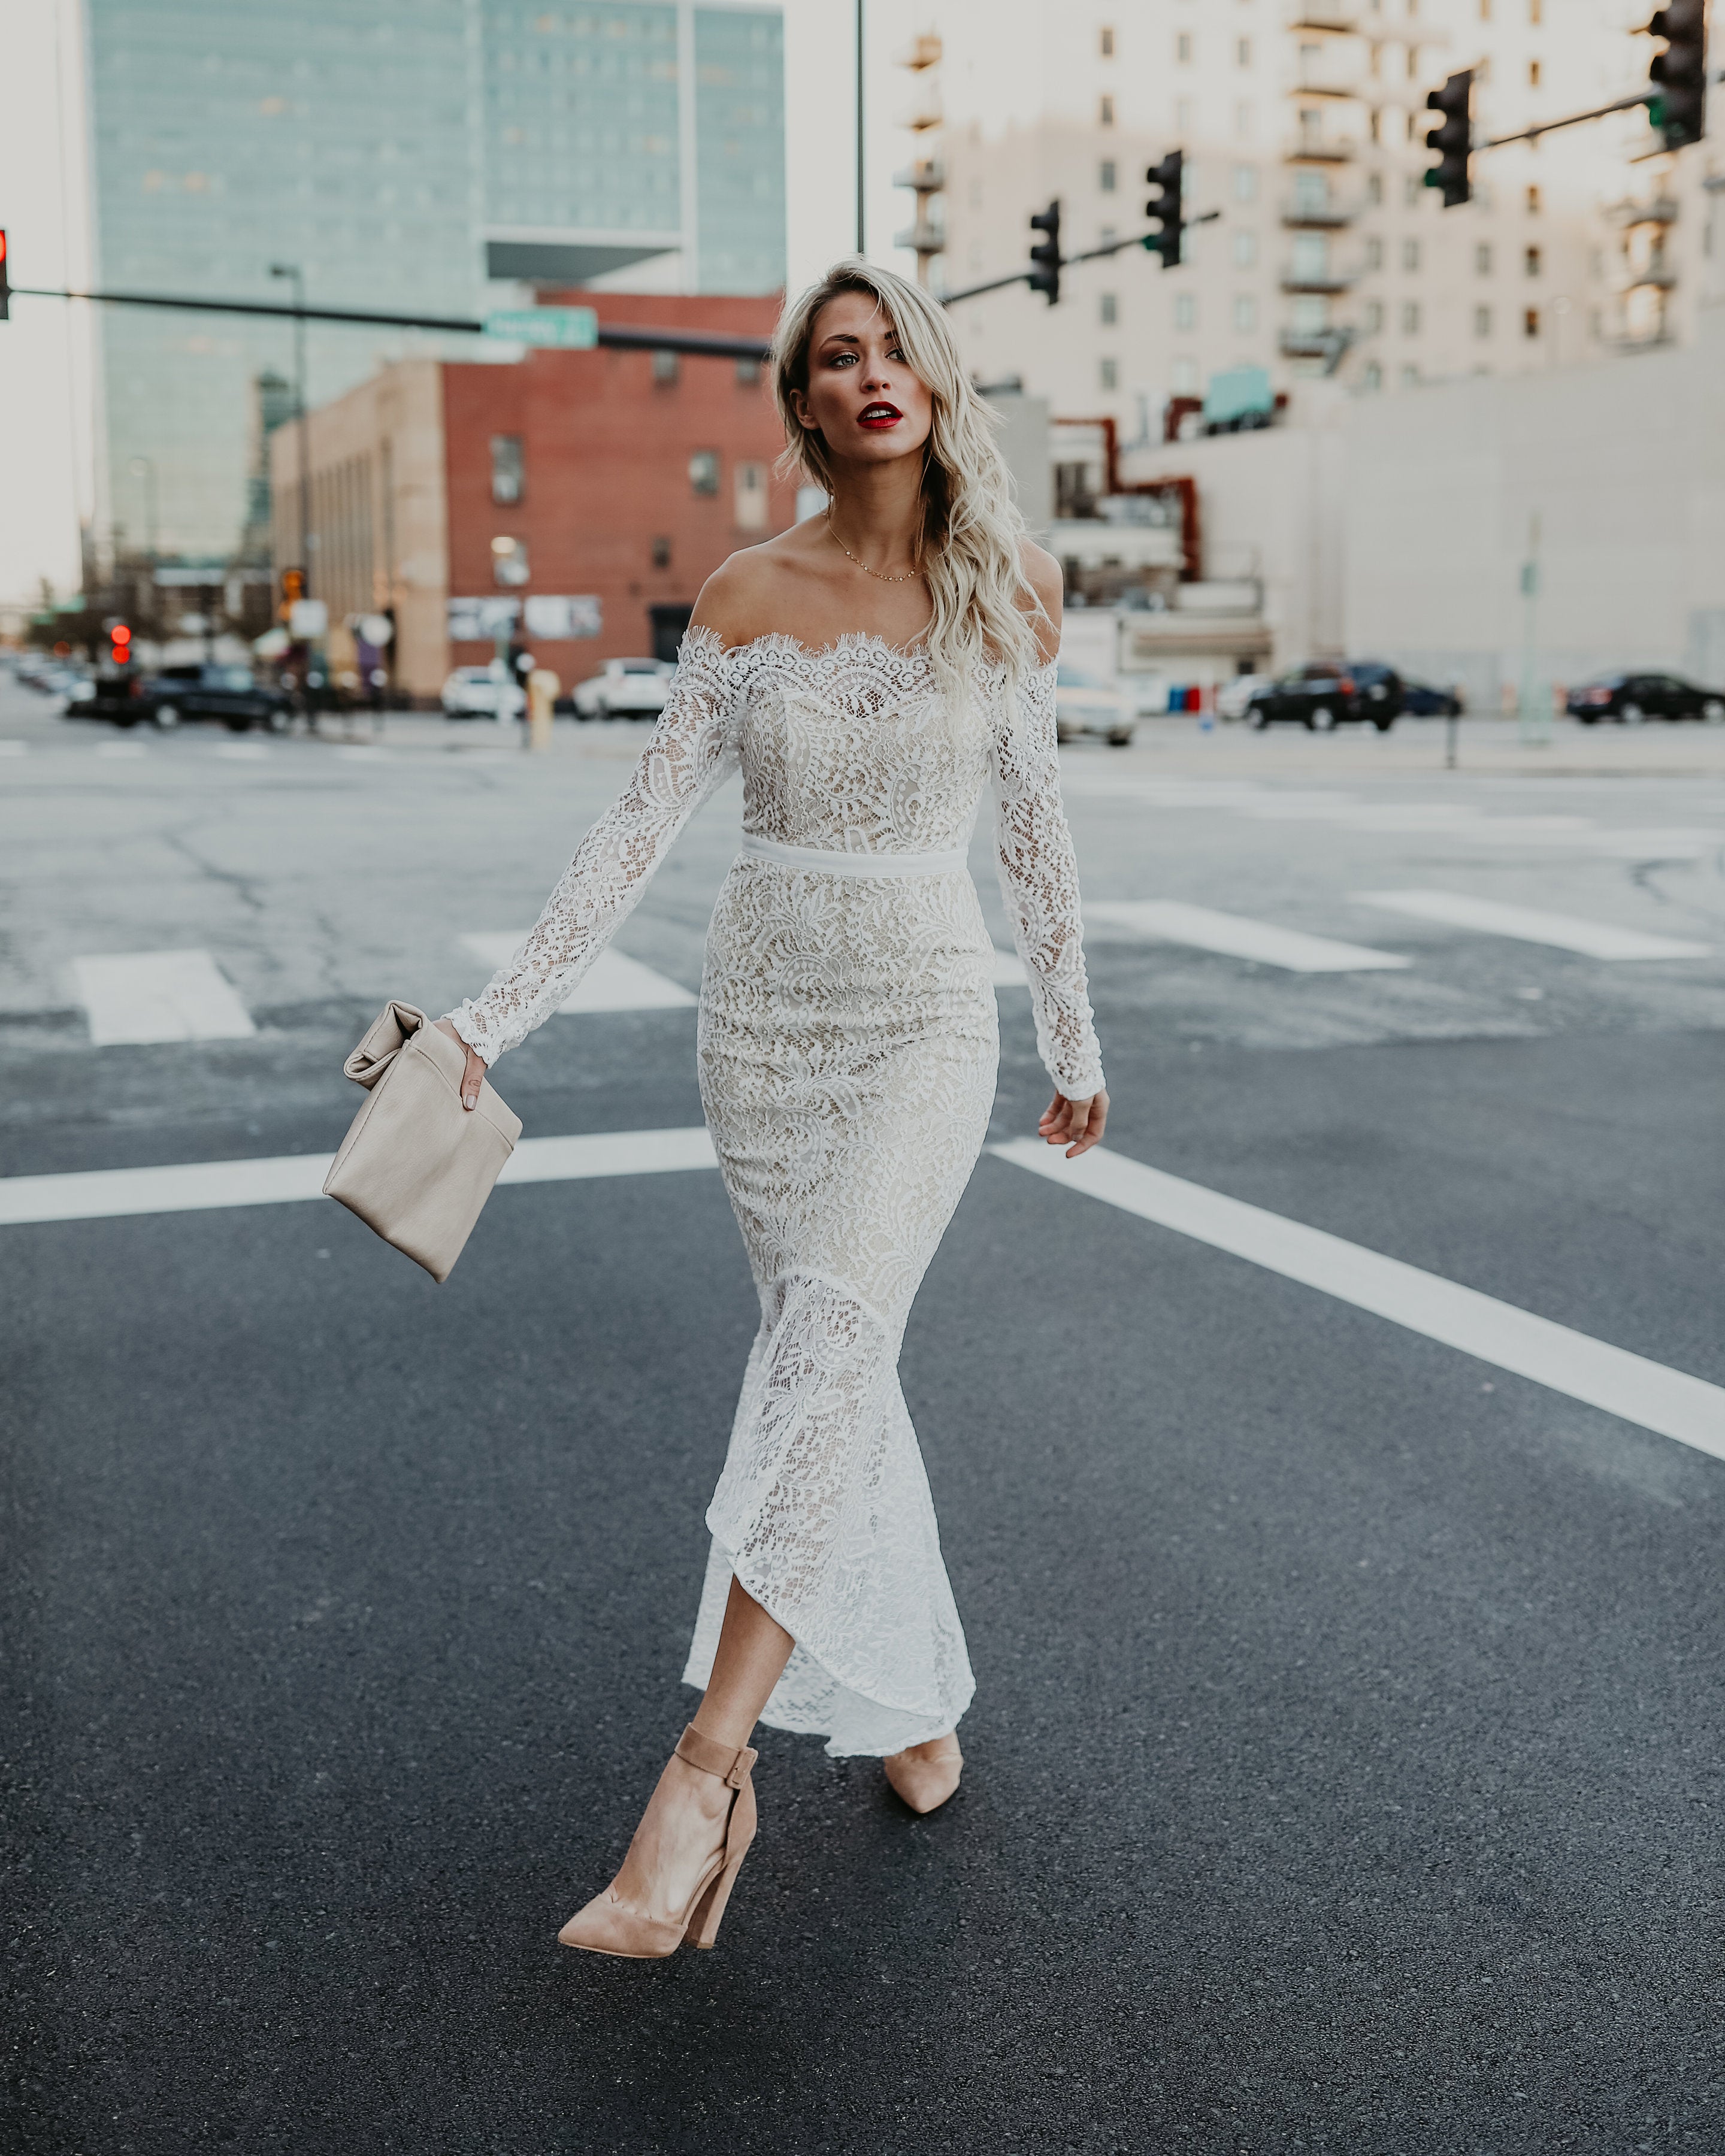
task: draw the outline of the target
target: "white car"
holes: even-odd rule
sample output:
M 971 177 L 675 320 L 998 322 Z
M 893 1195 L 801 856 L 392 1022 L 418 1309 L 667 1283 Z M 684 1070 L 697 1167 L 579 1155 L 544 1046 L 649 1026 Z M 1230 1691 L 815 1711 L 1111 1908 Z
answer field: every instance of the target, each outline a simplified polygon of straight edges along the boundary
M 656 717 L 665 706 L 675 668 L 667 663 L 644 658 L 628 658 L 607 660 L 602 671 L 578 685 L 572 693 L 576 716 L 582 719 L 622 717 Z
M 519 716 L 526 706 L 525 692 L 493 665 L 468 665 L 456 668 L 447 678 L 440 695 L 444 716 L 454 719 Z
M 1246 718 L 1253 696 L 1260 690 L 1271 687 L 1274 677 L 1255 673 L 1235 675 L 1221 685 L 1215 692 L 1215 707 L 1218 716 L 1226 721 L 1237 721 Z
M 1062 658 L 1057 664 L 1055 680 L 1056 732 L 1058 740 L 1063 742 L 1086 735 L 1101 736 L 1112 746 L 1131 746 L 1137 721 L 1136 710 L 1131 700 L 1117 686 Z

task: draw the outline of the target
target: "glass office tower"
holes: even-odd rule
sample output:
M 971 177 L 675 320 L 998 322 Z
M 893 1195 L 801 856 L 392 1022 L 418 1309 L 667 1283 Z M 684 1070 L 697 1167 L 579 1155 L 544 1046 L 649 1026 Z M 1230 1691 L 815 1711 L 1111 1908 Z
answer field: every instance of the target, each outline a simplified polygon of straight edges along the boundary
M 468 318 L 509 297 L 499 281 L 567 285 L 634 277 L 660 290 L 763 293 L 784 280 L 783 29 L 777 7 L 681 0 L 297 0 L 288 8 L 234 8 L 231 0 L 85 0 L 98 288 L 288 301 L 294 288 L 271 264 L 302 270 L 307 303 Z M 224 560 L 258 514 L 247 492 L 269 377 L 292 374 L 292 325 L 241 316 L 109 308 L 100 311 L 103 497 L 96 536 L 170 559 Z M 319 404 L 403 352 L 476 349 L 429 334 L 312 325 L 308 331 L 308 401 Z

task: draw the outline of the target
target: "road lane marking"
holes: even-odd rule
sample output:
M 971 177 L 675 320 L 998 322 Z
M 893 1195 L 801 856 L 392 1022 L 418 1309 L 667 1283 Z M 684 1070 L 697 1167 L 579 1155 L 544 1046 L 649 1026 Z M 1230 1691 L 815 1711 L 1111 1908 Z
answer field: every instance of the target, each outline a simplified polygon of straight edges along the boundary
M 382 747 L 362 744 L 337 745 L 335 750 L 336 760 L 352 762 L 380 762 L 389 760 L 390 752 Z
M 1356 903 L 1458 927 L 1561 948 L 1607 962 L 1701 957 L 1712 955 L 1709 945 L 1663 937 L 1568 916 L 1457 893 L 1426 889 L 1357 891 L 1352 895 Z
M 1086 923 L 1123 928 L 1136 935 L 1177 942 L 1301 973 L 1332 973 L 1407 968 L 1412 962 L 1404 956 L 1307 934 L 1278 925 L 1178 901 L 1090 901 L 1083 907 Z
M 80 955 L 71 961 L 79 998 L 86 1009 L 92 1045 L 101 1045 L 251 1037 L 257 1031 L 248 1010 L 206 950 Z
M 1098 1147 L 1075 1162 L 1037 1141 L 1019 1138 L 990 1148 L 998 1157 L 1058 1184 L 1231 1254 L 1667 1438 L 1725 1460 L 1725 1390 L 1389 1256 Z
M 120 741 L 97 743 L 93 752 L 98 757 L 110 760 L 137 760 L 145 758 L 150 752 L 146 744 L 136 742 Z
M 681 985 L 643 963 L 609 947 L 602 952 L 558 1013 L 567 1015 L 596 1013 L 693 1007 L 698 999 Z M 485 932 L 463 935 L 459 939 L 463 947 L 495 970 L 509 963 L 525 942 L 527 932 Z
M 218 1209 L 318 1199 L 333 1156 L 319 1154 L 250 1158 L 0 1178 L 0 1226 Z M 525 1139 L 518 1143 L 499 1181 L 506 1183 L 559 1181 L 714 1168 L 717 1163 L 705 1126 L 687 1128 Z
M 29 744 L 23 741 L 13 739 L 0 740 L 0 757 L 21 756 L 28 754 Z
M 261 743 L 232 743 L 217 745 L 213 751 L 213 757 L 220 760 L 259 762 L 268 761 L 272 752 Z

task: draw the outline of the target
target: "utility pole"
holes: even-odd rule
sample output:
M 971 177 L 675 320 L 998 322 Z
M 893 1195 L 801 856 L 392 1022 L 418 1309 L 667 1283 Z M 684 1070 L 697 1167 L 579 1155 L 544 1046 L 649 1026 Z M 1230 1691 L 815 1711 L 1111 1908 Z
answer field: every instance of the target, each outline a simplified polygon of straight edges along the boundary
M 291 280 L 295 295 L 295 387 L 299 493 L 300 552 L 304 596 L 312 596 L 312 543 L 310 528 L 309 428 L 305 393 L 305 321 L 303 270 L 297 264 L 271 264 L 270 277 Z
M 1542 516 L 1536 510 L 1530 516 L 1527 554 L 1522 566 L 1520 584 L 1523 599 L 1522 652 L 1518 701 L 1518 739 L 1526 745 L 1548 745 L 1551 738 L 1552 714 L 1548 690 L 1541 706 L 1536 668 L 1537 646 L 1536 639 Z
M 866 256 L 865 122 L 865 0 L 855 0 L 855 253 L 860 259 Z

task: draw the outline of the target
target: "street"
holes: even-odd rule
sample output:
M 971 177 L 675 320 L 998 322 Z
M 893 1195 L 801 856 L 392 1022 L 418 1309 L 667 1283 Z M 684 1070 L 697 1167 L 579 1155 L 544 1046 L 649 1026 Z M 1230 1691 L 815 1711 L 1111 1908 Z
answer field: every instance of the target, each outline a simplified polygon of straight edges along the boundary
M 759 1837 L 714 1952 L 649 1968 L 561 1952 L 557 1927 L 606 1879 L 693 1699 L 678 1683 L 706 1543 L 702 1526 L 757 1314 L 719 1178 L 605 1138 L 696 1130 L 695 1006 L 706 921 L 740 829 L 735 784 L 694 820 L 580 998 L 497 1070 L 528 1138 L 596 1141 L 498 1190 L 442 1289 L 303 1183 L 359 1105 L 340 1062 L 387 996 L 445 1010 L 521 936 L 646 730 L 563 724 L 540 757 L 488 726 L 393 719 L 377 739 L 128 734 L 67 721 L 0 674 L 0 1276 L 8 1321 L 3 1414 L 10 2148 L 45 2156 L 173 2156 L 204 2148 L 464 2156 L 926 2156 L 932 2151 L 1475 2156 L 1719 2147 L 1725 1358 L 1717 1288 L 1725 1241 L 1725 728 L 1560 729 L 1548 749 L 1478 721 L 1447 773 L 1437 723 L 1319 738 L 1153 723 L 1129 752 L 1079 743 L 1063 756 L 1112 1111 L 1099 1175 L 1031 1173 L 1014 1152 L 1047 1097 L 1024 989 L 1001 959 L 1002 1081 L 987 1151 L 916 1305 L 902 1364 L 978 1681 L 960 1795 L 924 1820 L 890 1797 L 876 1764 L 762 1731 Z M 1010 954 L 983 811 L 972 862 L 998 947 Z M 198 1184 L 131 1172 L 234 1163 Z

